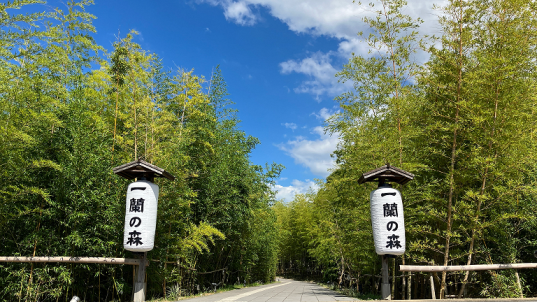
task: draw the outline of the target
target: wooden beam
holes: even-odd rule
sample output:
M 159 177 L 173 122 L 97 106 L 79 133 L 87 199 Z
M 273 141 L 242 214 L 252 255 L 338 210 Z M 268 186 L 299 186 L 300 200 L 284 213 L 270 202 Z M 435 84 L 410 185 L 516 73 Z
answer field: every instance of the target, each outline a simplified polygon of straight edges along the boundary
M 429 266 L 407 265 L 400 265 L 400 271 L 413 271 L 424 272 L 461 271 L 473 271 L 492 270 L 515 269 L 537 268 L 537 263 L 516 263 L 514 264 L 498 264 L 476 265 L 470 265 L 448 266 Z
M 87 263 L 110 264 L 135 265 L 140 265 L 140 259 L 124 258 L 117 258 L 95 257 L 71 257 L 67 256 L 59 257 L 6 257 L 0 256 L 0 262 L 45 262 L 76 263 Z M 145 264 L 148 265 L 148 263 Z

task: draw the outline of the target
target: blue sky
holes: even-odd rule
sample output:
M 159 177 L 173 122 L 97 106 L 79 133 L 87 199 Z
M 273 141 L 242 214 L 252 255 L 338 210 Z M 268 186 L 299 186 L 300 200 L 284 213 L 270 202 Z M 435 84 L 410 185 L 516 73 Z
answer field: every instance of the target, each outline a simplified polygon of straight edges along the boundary
M 132 28 L 140 33 L 134 40 L 144 49 L 160 56 L 165 66 L 171 68 L 180 67 L 209 78 L 214 67 L 220 65 L 230 96 L 241 120 L 241 129 L 248 134 L 260 138 L 261 144 L 252 153 L 251 159 L 255 164 L 280 163 L 286 166 L 276 187 L 280 191 L 276 197 L 290 201 L 295 193 L 304 193 L 316 178 L 322 179 L 329 174 L 328 169 L 334 166 L 330 154 L 337 148 L 338 136 L 325 135 L 322 128 L 324 120 L 338 110 L 334 97 L 351 88 L 350 83 L 339 84 L 335 75 L 354 53 L 367 54 L 366 45 L 359 40 L 356 33 L 367 29 L 361 20 L 368 12 L 350 0 L 163 0 L 159 1 L 119 0 L 95 0 L 95 4 L 86 9 L 98 18 L 93 22 L 97 29 L 96 41 L 110 51 L 119 31 L 124 37 Z M 432 2 L 423 0 L 409 1 L 408 13 L 429 20 L 437 19 L 431 11 Z M 49 1 L 50 6 L 64 7 L 60 1 Z

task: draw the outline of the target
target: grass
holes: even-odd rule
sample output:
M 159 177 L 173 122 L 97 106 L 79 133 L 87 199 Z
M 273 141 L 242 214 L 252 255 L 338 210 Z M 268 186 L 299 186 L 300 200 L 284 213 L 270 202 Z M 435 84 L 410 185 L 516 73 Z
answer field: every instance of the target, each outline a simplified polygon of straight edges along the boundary
M 362 300 L 381 300 L 381 295 L 370 293 L 361 293 L 352 288 L 338 288 L 337 286 L 333 285 L 326 285 L 321 283 L 317 283 L 317 284 L 329 289 L 350 297 L 356 298 Z
M 225 292 L 237 289 L 252 287 L 258 286 L 266 284 L 274 283 L 275 281 L 267 283 L 262 283 L 256 282 L 248 284 L 226 285 L 217 289 L 216 292 L 212 290 L 205 291 L 198 294 L 181 296 L 181 289 L 175 286 L 172 286 L 167 289 L 167 297 L 165 298 L 159 297 L 161 298 L 155 298 L 145 301 L 150 302 L 169 302 L 176 301 L 193 298 L 208 296 L 217 293 Z

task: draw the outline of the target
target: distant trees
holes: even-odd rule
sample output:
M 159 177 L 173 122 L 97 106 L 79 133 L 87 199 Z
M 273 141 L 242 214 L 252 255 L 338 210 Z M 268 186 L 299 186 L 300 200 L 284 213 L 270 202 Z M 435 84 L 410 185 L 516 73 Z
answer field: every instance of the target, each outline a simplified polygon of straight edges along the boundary
M 119 39 L 109 54 L 93 41 L 92 16 L 83 9 L 93 1 L 68 1 L 66 11 L 58 9 L 48 13 L 16 14 L 16 9 L 30 5 L 42 5 L 44 1 L 28 0 L 1 4 L 0 43 L 0 163 L 2 178 L 0 189 L 0 251 L 3 256 L 86 256 L 133 257 L 121 247 L 125 190 L 128 182 L 114 175 L 111 168 L 139 158 L 163 167 L 178 177 L 174 182 L 156 181 L 161 188 L 155 249 L 150 254 L 148 297 L 195 293 L 210 287 L 211 283 L 226 284 L 273 280 L 276 267 L 276 217 L 270 206 L 275 198 L 269 187 L 283 167 L 275 164 L 262 168 L 249 162 L 249 153 L 260 142 L 237 128 L 239 120 L 228 106 L 227 93 L 220 69 L 216 69 L 210 81 L 189 71 L 165 69 L 156 55 L 145 51 L 133 41 L 135 31 Z M 64 300 L 76 294 L 87 301 L 130 300 L 133 271 L 129 266 L 0 263 L 0 297 L 7 301 L 51 301 Z
M 401 189 L 404 197 L 408 250 L 405 256 L 396 258 L 395 263 L 406 263 L 446 265 L 492 263 L 534 262 L 533 252 L 537 234 L 530 229 L 535 223 L 536 210 L 532 205 L 536 197 L 534 172 L 536 167 L 535 143 L 536 45 L 537 6 L 532 2 L 513 0 L 491 1 L 474 1 L 452 0 L 442 9 L 439 23 L 443 33 L 441 37 L 418 41 L 416 31 L 419 23 L 402 14 L 405 1 L 381 1 L 374 6 L 378 18 L 364 19 L 371 27 L 371 35 L 365 39 L 371 50 L 370 57 L 353 56 L 338 75 L 341 80 L 354 82 L 354 90 L 338 97 L 343 112 L 330 118 L 326 130 L 340 133 L 342 141 L 335 154 L 338 165 L 317 193 L 309 196 L 308 211 L 321 214 L 313 217 L 313 227 L 305 229 L 308 249 L 309 265 L 316 265 L 326 278 L 357 289 L 375 292 L 379 267 L 375 260 L 369 226 L 368 196 L 374 185 L 357 186 L 356 181 L 362 173 L 387 163 L 396 165 L 415 174 L 417 179 Z M 492 271 L 479 273 L 444 273 L 436 277 L 438 296 L 457 295 L 495 297 L 515 297 L 537 293 L 532 281 L 537 277 L 532 271 Z M 405 275 L 397 273 L 395 297 L 425 297 L 424 274 Z M 412 61 L 412 53 L 418 43 L 430 57 L 425 64 L 418 66 Z M 318 226 L 332 225 L 334 231 L 336 221 L 346 221 L 337 224 L 349 237 L 327 232 L 318 232 Z M 303 197 L 298 197 L 295 201 L 276 212 L 281 213 L 293 210 Z M 324 254 L 318 254 L 327 240 L 333 249 Z M 282 222 L 283 235 L 291 233 L 289 224 Z M 288 216 L 280 215 L 278 219 L 286 221 Z M 326 260 L 330 259 L 329 266 L 321 267 Z M 280 241 L 291 246 L 287 238 Z M 367 272 L 372 278 L 363 278 Z M 303 244 L 301 239 L 293 244 Z

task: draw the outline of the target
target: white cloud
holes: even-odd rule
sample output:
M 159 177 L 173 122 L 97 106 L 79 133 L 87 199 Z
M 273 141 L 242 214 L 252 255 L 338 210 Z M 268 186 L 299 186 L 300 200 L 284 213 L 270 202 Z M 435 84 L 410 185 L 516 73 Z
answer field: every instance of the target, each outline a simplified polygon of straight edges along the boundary
M 315 35 L 324 35 L 340 39 L 349 40 L 355 37 L 357 32 L 367 30 L 368 26 L 362 22 L 362 18 L 367 15 L 372 16 L 375 10 L 381 9 L 379 5 L 371 9 L 367 4 L 361 6 L 348 0 L 235 0 L 197 0 L 198 3 L 208 3 L 215 6 L 220 5 L 224 10 L 224 15 L 232 21 L 242 25 L 254 25 L 258 20 L 251 10 L 257 6 L 266 8 L 272 16 L 280 20 L 288 26 L 290 30 L 299 33 L 305 33 Z M 428 23 L 436 21 L 436 16 L 432 9 L 433 4 L 441 5 L 445 4 L 447 0 L 432 1 L 428 0 L 409 0 L 404 12 L 414 17 L 421 17 L 426 23 L 425 29 L 429 34 L 436 28 Z
M 338 38 L 349 37 L 353 35 L 357 32 L 356 27 L 360 22 L 360 17 L 363 13 L 363 9 L 359 6 L 347 0 L 241 0 L 234 1 L 228 0 L 198 0 L 198 1 L 220 6 L 224 9 L 224 15 L 230 20 L 242 25 L 250 25 L 254 24 L 258 21 L 251 9 L 256 6 L 261 6 L 267 9 L 271 15 L 288 25 L 289 29 L 298 33 L 305 33 L 317 35 L 326 35 L 333 36 Z
M 319 187 L 316 183 L 308 179 L 304 180 L 306 181 L 293 180 L 291 186 L 283 186 L 276 184 L 273 189 L 276 191 L 278 191 L 276 195 L 276 199 L 279 200 L 283 199 L 285 202 L 289 202 L 293 200 L 294 196 L 297 194 L 301 194 L 305 193 L 309 190 L 318 191 Z
M 322 35 L 339 39 L 339 46 L 337 50 L 324 53 L 315 53 L 301 60 L 290 60 L 280 63 L 281 72 L 285 74 L 294 73 L 304 74 L 308 79 L 294 89 L 295 93 L 309 93 L 314 95 L 318 102 L 323 95 L 332 97 L 350 89 L 350 84 L 342 84 L 337 81 L 335 74 L 353 53 L 369 57 L 367 44 L 360 40 L 356 33 L 362 31 L 366 35 L 370 27 L 362 21 L 363 16 L 375 16 L 375 10 L 381 10 L 379 2 L 372 8 L 366 5 L 361 6 L 349 0 L 227 0 L 196 0 L 202 2 L 223 7 L 225 18 L 241 25 L 252 25 L 259 21 L 251 9 L 258 8 L 266 8 L 271 15 L 287 25 L 291 31 L 318 36 Z M 437 34 L 440 28 L 437 24 L 437 16 L 440 12 L 431 10 L 434 3 L 440 6 L 447 4 L 447 0 L 409 0 L 407 5 L 403 12 L 415 18 L 420 18 L 425 21 L 420 28 L 422 34 Z M 422 55 L 416 59 L 421 62 L 427 59 Z
M 293 90 L 297 93 L 310 93 L 316 95 L 316 100 L 320 102 L 322 95 L 336 95 L 341 93 L 351 87 L 351 83 L 339 83 L 335 75 L 339 71 L 332 65 L 331 60 L 332 53 L 323 54 L 318 52 L 307 58 L 303 59 L 300 61 L 290 60 L 280 63 L 281 72 L 284 74 L 289 74 L 293 72 L 303 74 L 307 76 L 310 80 L 303 81 L 302 84 Z
M 297 129 L 297 125 L 294 123 L 283 123 L 281 124 L 285 126 L 285 127 L 293 130 Z
M 225 1 L 223 5 L 224 10 L 224 14 L 227 20 L 231 20 L 236 23 L 242 25 L 252 25 L 256 23 L 256 17 L 251 10 L 249 4 L 243 1 Z
M 326 108 L 322 108 L 318 113 L 314 112 L 310 115 L 313 115 L 318 119 L 325 121 L 331 117 L 334 114 L 339 112 L 339 110 L 333 110 Z
M 324 177 L 328 176 L 328 170 L 334 167 L 334 160 L 329 156 L 336 148 L 340 138 L 337 134 L 330 136 L 324 133 L 323 127 L 318 126 L 311 129 L 311 133 L 319 138 L 311 141 L 302 136 L 298 136 L 294 139 L 278 145 L 279 149 L 284 151 L 290 156 L 294 158 L 296 162 L 308 168 L 313 174 Z M 276 199 L 282 199 L 287 202 L 291 201 L 296 194 L 306 193 L 309 189 L 316 191 L 320 188 L 316 183 L 308 179 L 301 181 L 296 179 L 292 181 L 290 186 L 284 186 L 276 184 L 273 189 L 278 191 L 276 195 Z M 323 108 L 318 112 L 313 113 L 317 118 L 325 120 L 338 111 Z
M 332 135 L 325 134 L 323 127 L 318 126 L 311 129 L 311 133 L 319 137 L 318 139 L 310 140 L 301 136 L 297 136 L 294 140 L 290 140 L 277 146 L 281 150 L 285 152 L 294 159 L 296 163 L 306 167 L 314 174 L 323 177 L 329 176 L 329 169 L 334 168 L 334 160 L 329 155 L 335 151 L 339 142 L 339 136 L 337 133 Z M 317 115 L 329 118 L 328 109 L 323 108 Z
M 296 160 L 295 162 L 309 168 L 312 173 L 319 176 L 325 177 L 329 175 L 329 171 L 334 165 L 334 161 L 329 155 L 336 149 L 339 139 L 337 135 L 328 136 L 322 135 L 320 139 L 314 140 L 310 140 L 300 137 L 295 140 L 291 140 L 284 144 L 280 144 L 278 147 Z
M 356 54 L 367 55 L 369 50 L 369 46 L 362 40 L 357 37 L 352 37 L 354 38 L 347 39 L 340 42 L 338 48 L 338 55 L 343 58 L 349 58 L 353 55 L 351 54 Z

